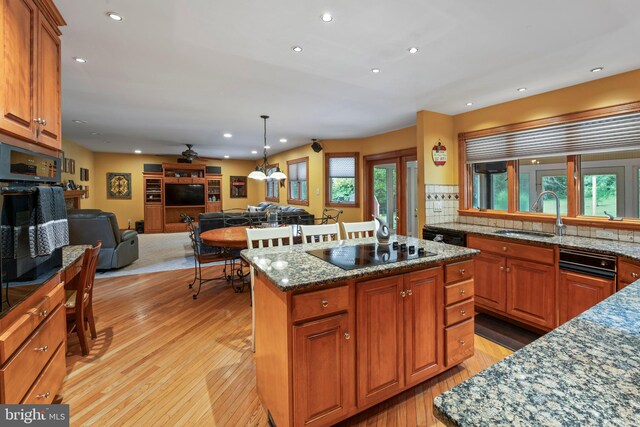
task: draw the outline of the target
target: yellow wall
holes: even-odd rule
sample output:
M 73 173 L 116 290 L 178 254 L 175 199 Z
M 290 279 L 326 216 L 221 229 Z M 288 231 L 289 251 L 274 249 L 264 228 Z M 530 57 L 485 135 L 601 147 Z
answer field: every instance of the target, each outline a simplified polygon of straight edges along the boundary
M 62 144 L 62 148 L 65 153 L 65 157 L 75 160 L 75 174 L 65 173 L 63 171 L 61 178 L 64 183 L 71 179 L 77 185 L 88 186 L 88 197 L 81 201 L 81 208 L 95 208 L 95 200 L 96 202 L 95 192 L 96 188 L 94 154 L 93 152 L 67 139 L 63 139 Z M 89 181 L 80 181 L 80 168 L 84 168 L 89 170 Z

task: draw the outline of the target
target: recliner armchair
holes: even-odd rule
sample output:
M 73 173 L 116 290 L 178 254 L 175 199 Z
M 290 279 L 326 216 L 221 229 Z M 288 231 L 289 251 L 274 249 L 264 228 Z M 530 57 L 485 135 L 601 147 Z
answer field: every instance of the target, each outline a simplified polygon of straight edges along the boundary
M 112 213 L 102 211 L 98 209 L 78 209 L 68 211 L 69 239 L 71 245 L 95 245 L 97 241 L 102 241 L 102 248 L 100 252 L 97 268 L 99 270 L 105 270 L 121 268 L 127 266 L 139 258 L 139 245 L 137 232 L 133 230 L 120 231 L 116 216 Z

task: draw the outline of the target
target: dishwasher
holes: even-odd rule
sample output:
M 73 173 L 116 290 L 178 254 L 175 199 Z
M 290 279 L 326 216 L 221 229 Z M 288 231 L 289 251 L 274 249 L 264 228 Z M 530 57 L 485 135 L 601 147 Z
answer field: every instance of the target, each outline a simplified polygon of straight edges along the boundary
M 560 323 L 563 323 L 588 309 L 615 293 L 617 268 L 616 257 L 608 255 L 577 249 L 559 248 L 559 267 L 560 271 L 559 292 Z

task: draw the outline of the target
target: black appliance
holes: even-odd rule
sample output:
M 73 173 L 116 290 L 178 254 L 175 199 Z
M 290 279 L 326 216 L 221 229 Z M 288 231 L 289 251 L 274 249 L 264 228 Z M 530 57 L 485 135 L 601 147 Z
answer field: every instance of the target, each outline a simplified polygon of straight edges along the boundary
M 462 231 L 450 230 L 443 230 L 443 229 L 426 226 L 424 226 L 423 231 L 423 239 L 438 242 L 459 246 L 466 247 L 466 233 Z
M 436 254 L 424 251 L 424 249 L 413 246 L 406 247 L 406 244 L 401 246 L 393 245 L 362 244 L 353 246 L 341 246 L 324 249 L 313 250 L 307 251 L 307 253 L 329 263 L 345 270 L 349 270 L 399 262 L 408 260 L 435 256 Z
M 559 269 L 594 277 L 610 279 L 615 279 L 617 271 L 616 262 L 616 257 L 614 256 L 576 249 L 560 248 L 559 253 Z
M 192 206 L 205 205 L 204 184 L 173 184 L 169 183 L 165 185 L 165 206 Z
M 0 181 L 21 182 L 30 181 L 45 182 L 49 183 L 60 182 L 61 171 L 59 158 L 27 150 L 0 142 Z

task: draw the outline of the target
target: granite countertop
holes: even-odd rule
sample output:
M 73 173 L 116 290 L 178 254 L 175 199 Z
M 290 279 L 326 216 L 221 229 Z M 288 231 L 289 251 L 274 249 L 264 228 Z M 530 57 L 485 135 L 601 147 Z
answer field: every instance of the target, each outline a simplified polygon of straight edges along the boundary
M 67 268 L 80 257 L 84 254 L 85 249 L 90 248 L 90 245 L 69 245 L 71 246 L 66 246 L 62 248 L 62 263 L 61 270 L 63 271 Z
M 637 426 L 640 419 L 640 281 L 637 281 L 585 312 L 508 357 L 434 399 L 435 414 L 446 424 L 456 426 L 529 426 L 533 425 L 556 426 L 584 425 L 605 426 Z
M 352 279 L 358 279 L 392 273 L 399 273 L 419 266 L 427 267 L 440 263 L 464 259 L 480 252 L 476 250 L 403 236 L 392 236 L 390 244 L 395 241 L 424 248 L 428 252 L 436 253 L 435 256 L 414 259 L 387 264 L 361 268 L 352 270 L 344 270 L 305 252 L 314 249 L 324 249 L 333 247 L 375 243 L 375 238 L 358 239 L 302 245 L 296 245 L 259 249 L 246 249 L 241 252 L 242 257 L 256 269 L 264 273 L 271 282 L 282 291 L 288 291 L 316 286 L 320 286 Z
M 440 224 L 428 225 L 429 228 L 434 229 L 459 231 L 496 238 L 526 242 L 531 242 L 549 245 L 558 245 L 562 247 L 588 250 L 600 253 L 621 256 L 636 261 L 640 261 L 640 244 L 636 243 L 624 242 L 602 239 L 573 236 L 558 236 L 548 237 L 519 235 L 519 236 L 497 234 L 495 232 L 506 228 L 455 223 L 444 223 Z

